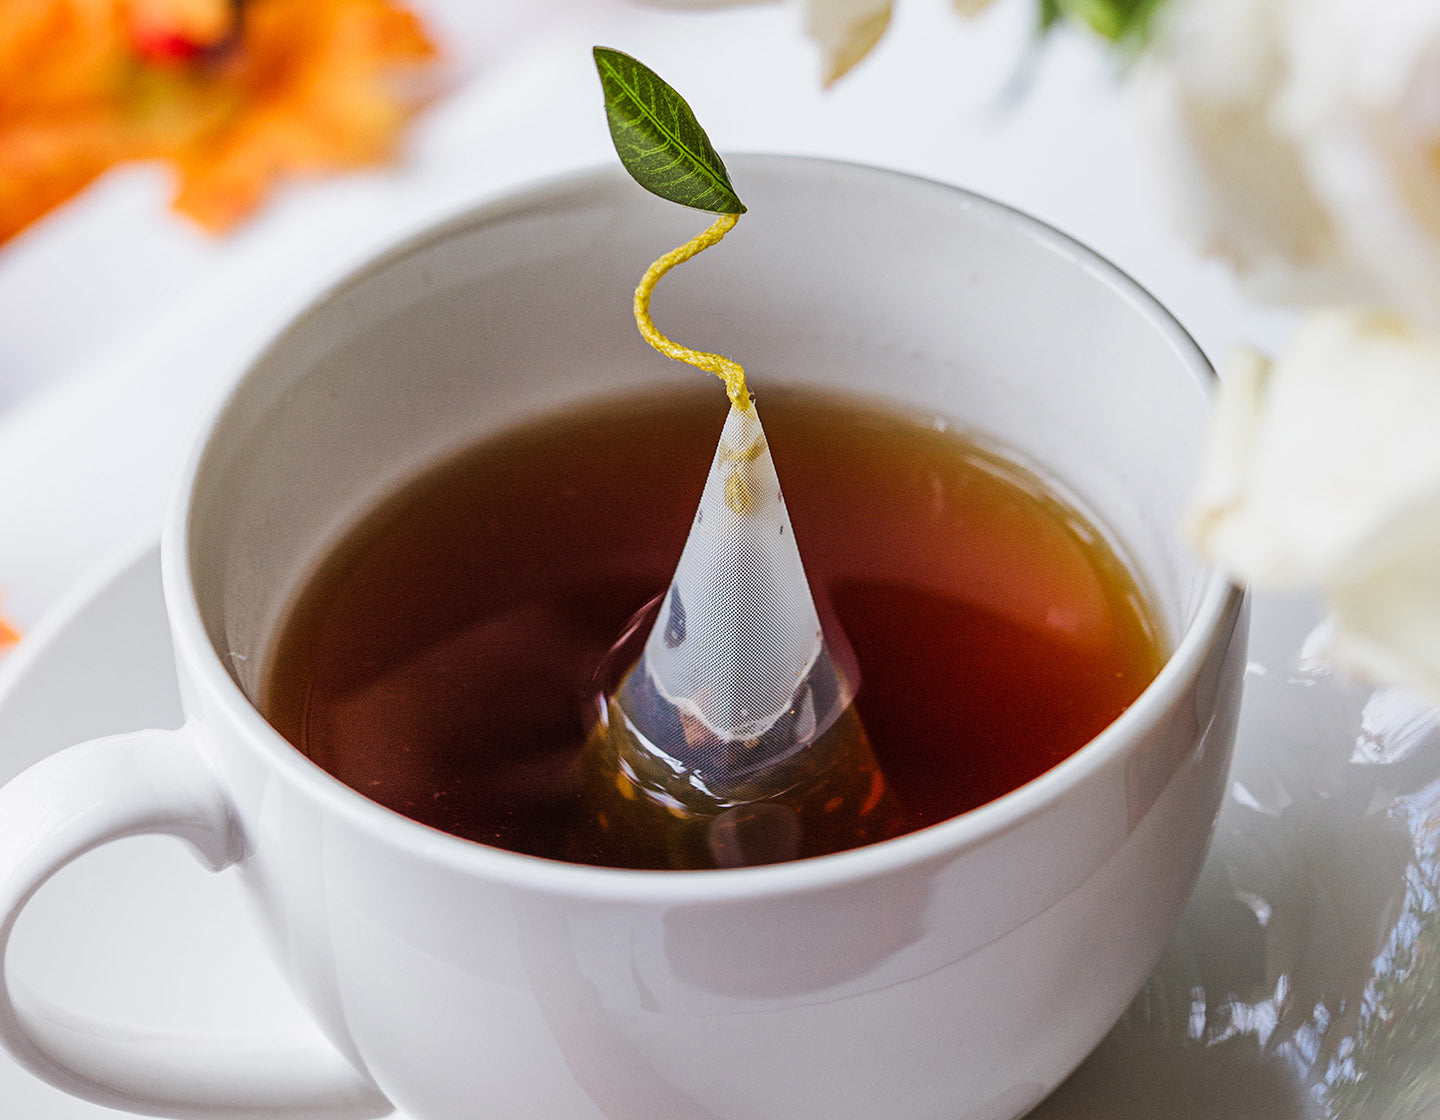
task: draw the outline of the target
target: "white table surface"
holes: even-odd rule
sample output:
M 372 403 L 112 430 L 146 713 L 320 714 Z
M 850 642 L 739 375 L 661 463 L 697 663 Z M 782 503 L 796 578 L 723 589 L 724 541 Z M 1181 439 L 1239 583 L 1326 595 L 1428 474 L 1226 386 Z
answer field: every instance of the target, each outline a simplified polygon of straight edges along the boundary
M 425 0 L 417 3 L 451 57 L 451 90 L 415 123 L 399 166 L 320 182 L 286 185 L 258 216 L 225 239 L 211 239 L 168 212 L 168 179 L 156 165 L 121 167 L 0 250 L 0 608 L 29 629 L 82 575 L 116 548 L 156 532 L 177 467 L 234 351 L 281 319 L 346 264 L 430 218 L 536 178 L 614 159 L 588 47 L 598 42 L 635 53 L 682 89 L 721 151 L 793 152 L 874 163 L 962 185 L 1029 211 L 1090 244 L 1152 289 L 1216 359 L 1238 340 L 1275 338 L 1278 318 L 1244 300 L 1220 267 L 1199 260 L 1172 232 L 1155 189 L 1134 111 L 1113 59 L 1083 35 L 1053 38 L 1021 94 L 1014 90 L 1030 37 L 1030 0 L 1000 0 L 981 20 L 965 21 L 938 0 L 903 0 L 879 49 L 831 91 L 820 89 L 815 48 L 802 34 L 797 6 L 779 3 L 689 11 L 608 0 Z

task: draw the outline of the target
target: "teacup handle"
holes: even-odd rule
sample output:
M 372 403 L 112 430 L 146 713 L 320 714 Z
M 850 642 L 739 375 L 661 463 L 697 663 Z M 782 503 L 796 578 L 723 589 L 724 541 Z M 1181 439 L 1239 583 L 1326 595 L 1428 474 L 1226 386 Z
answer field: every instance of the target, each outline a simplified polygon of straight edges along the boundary
M 326 1042 L 317 1030 L 288 1046 L 267 1041 L 207 1044 L 181 1036 L 142 1033 L 93 1022 L 16 991 L 3 963 L 16 918 L 37 889 L 65 864 L 108 841 L 143 834 L 173 835 L 186 842 L 212 872 L 242 860 L 243 844 L 223 789 L 183 730 L 147 731 L 92 740 L 44 759 L 0 788 L 0 1042 L 30 1072 L 72 1095 L 113 1108 L 190 1120 L 241 1120 L 250 1116 L 289 1120 L 359 1120 L 388 1115 L 394 1107 Z

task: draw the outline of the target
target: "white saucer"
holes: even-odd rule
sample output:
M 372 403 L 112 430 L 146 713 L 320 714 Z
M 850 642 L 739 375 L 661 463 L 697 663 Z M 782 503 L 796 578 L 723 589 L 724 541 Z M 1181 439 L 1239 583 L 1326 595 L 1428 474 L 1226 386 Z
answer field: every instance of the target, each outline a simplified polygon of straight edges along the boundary
M 1435 1116 L 1440 1098 L 1440 727 L 1434 715 L 1398 694 L 1343 687 L 1321 674 L 1287 668 L 1316 615 L 1307 603 L 1257 602 L 1251 670 L 1232 785 L 1199 890 L 1162 964 L 1116 1030 L 1058 1093 L 1031 1115 L 1044 1120 L 1302 1120 L 1409 1120 Z M 56 1002 L 87 1014 L 152 1030 L 244 1034 L 304 1028 L 304 1018 L 260 949 L 229 874 L 209 875 L 172 840 L 144 838 L 117 843 L 70 866 L 42 889 L 17 925 L 9 963 L 13 975 Z M 0 781 L 48 754 L 93 735 L 180 722 L 154 544 L 146 543 L 109 565 L 0 666 Z M 39 1120 L 96 1120 L 119 1113 L 68 1098 L 0 1057 L 0 1113 Z

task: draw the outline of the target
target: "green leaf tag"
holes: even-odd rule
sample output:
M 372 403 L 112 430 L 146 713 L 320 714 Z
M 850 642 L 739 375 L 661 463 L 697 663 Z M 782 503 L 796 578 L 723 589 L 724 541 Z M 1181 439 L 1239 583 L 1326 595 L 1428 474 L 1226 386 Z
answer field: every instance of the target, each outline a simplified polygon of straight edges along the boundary
M 670 201 L 714 213 L 740 214 L 747 210 L 731 185 L 728 172 L 685 100 L 667 83 L 637 59 L 618 51 L 598 46 L 593 51 L 605 97 L 606 110 L 612 139 L 623 166 L 642 187 Z

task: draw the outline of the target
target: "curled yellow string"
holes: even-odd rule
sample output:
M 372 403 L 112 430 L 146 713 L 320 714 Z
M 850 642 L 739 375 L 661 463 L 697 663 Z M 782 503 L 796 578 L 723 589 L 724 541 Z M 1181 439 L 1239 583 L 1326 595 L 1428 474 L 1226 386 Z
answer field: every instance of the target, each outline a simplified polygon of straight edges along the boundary
M 668 271 L 718 242 L 733 228 L 739 218 L 739 214 L 722 214 L 708 229 L 687 243 L 667 253 L 652 264 L 642 278 L 634 294 L 634 315 L 641 334 L 652 347 L 671 358 L 715 374 L 725 383 L 728 396 L 733 405 L 743 411 L 749 409 L 751 401 L 745 381 L 744 370 L 739 364 L 722 355 L 694 350 L 674 342 L 657 329 L 650 314 L 650 303 L 655 285 Z

